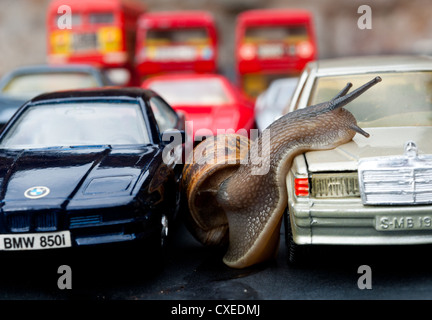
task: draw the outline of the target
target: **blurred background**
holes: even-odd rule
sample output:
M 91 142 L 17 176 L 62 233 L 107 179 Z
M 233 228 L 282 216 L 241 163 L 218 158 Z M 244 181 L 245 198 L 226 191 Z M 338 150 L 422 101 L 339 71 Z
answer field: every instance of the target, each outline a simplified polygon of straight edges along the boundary
M 219 60 L 220 72 L 232 78 L 234 59 L 234 28 L 237 15 L 246 10 L 260 8 L 302 8 L 310 10 L 314 15 L 318 42 L 319 58 L 376 54 L 411 53 L 432 54 L 432 6 L 429 0 L 382 0 L 378 1 L 356 0 L 349 1 L 341 0 L 227 0 L 142 0 L 148 11 L 198 9 L 208 10 L 213 14 L 217 23 L 220 43 L 219 52 Z M 0 76 L 18 66 L 46 62 L 46 34 L 45 19 L 49 0 L 0 0 Z M 372 29 L 358 29 L 357 22 L 361 15 L 357 11 L 360 5 L 369 5 L 372 10 Z

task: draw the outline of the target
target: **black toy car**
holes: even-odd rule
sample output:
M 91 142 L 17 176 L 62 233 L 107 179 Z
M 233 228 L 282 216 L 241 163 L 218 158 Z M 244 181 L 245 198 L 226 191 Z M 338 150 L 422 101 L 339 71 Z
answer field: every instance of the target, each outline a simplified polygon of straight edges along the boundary
M 177 133 L 184 139 L 184 121 L 165 101 L 152 91 L 136 88 L 100 88 L 43 94 L 29 101 L 13 116 L 0 135 L 0 250 L 29 250 L 59 248 L 127 242 L 136 243 L 140 240 L 159 245 L 166 239 L 169 224 L 176 218 L 180 198 L 179 187 L 181 156 L 182 143 L 166 153 L 173 143 L 162 140 L 162 132 Z

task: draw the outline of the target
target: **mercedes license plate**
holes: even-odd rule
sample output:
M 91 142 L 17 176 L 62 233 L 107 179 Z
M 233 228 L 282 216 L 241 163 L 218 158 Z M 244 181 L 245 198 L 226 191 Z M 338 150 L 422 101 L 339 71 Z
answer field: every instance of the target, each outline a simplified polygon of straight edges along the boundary
M 421 230 L 432 230 L 432 215 L 419 215 L 413 216 L 388 215 L 376 217 L 375 224 L 376 230 L 381 231 L 398 231 Z

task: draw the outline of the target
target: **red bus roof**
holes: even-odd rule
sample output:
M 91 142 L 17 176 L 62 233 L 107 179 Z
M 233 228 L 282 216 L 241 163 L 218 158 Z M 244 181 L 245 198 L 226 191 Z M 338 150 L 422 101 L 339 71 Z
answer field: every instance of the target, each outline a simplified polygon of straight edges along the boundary
M 215 25 L 214 19 L 212 14 L 206 11 L 196 10 L 192 10 L 188 11 L 167 11 L 149 12 L 141 16 L 139 20 L 139 26 L 145 27 L 156 28 L 199 27 L 203 26 L 214 27 Z
M 66 5 L 71 7 L 72 11 L 76 10 L 83 11 L 95 11 L 122 10 L 129 10 L 145 12 L 146 8 L 141 1 L 127 0 L 52 0 L 49 5 L 48 12 L 55 11 L 56 13 L 59 6 Z
M 242 12 L 238 16 L 238 24 L 249 25 L 277 24 L 286 23 L 299 23 L 310 22 L 312 19 L 312 13 L 306 10 L 298 9 L 258 9 L 254 10 L 250 10 Z

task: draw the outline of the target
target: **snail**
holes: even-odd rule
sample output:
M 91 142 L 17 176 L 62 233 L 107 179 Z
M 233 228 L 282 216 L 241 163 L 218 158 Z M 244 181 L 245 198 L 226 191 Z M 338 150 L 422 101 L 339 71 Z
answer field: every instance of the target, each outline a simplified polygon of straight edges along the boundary
M 186 194 L 188 207 L 186 222 L 187 227 L 198 240 L 206 245 L 229 245 L 222 261 L 228 266 L 234 268 L 244 268 L 267 260 L 275 256 L 278 249 L 282 217 L 288 201 L 285 180 L 293 159 L 296 155 L 313 150 L 332 149 L 351 140 L 357 132 L 368 138 L 369 134 L 359 127 L 354 116 L 343 107 L 380 81 L 381 77 L 377 77 L 348 94 L 352 84 L 348 83 L 332 100 L 288 113 L 276 120 L 254 141 L 240 135 L 227 135 L 205 140 L 195 147 L 183 170 L 182 184 Z M 250 155 L 256 154 L 269 154 L 269 171 L 264 174 L 254 174 L 261 164 L 255 163 Z

